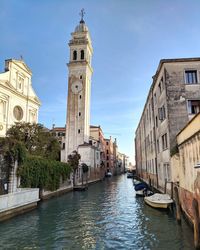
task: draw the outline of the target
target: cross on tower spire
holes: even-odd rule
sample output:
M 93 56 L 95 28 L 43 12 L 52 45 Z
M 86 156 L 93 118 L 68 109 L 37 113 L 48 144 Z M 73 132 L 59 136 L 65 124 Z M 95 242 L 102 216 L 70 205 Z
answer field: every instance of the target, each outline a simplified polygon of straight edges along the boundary
M 81 17 L 80 23 L 85 23 L 83 19 L 83 18 L 85 14 L 84 8 L 82 8 L 79 14 Z

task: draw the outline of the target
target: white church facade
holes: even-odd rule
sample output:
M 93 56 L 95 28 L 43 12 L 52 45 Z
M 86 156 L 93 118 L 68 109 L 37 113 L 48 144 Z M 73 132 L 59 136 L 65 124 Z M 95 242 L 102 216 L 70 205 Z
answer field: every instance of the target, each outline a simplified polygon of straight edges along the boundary
M 32 87 L 32 72 L 28 67 L 23 60 L 7 59 L 9 60 L 5 60 L 5 71 L 2 73 L 0 73 L 0 137 L 4 137 L 8 129 L 17 122 L 23 122 L 38 123 L 38 111 L 41 103 L 39 99 L 35 93 Z

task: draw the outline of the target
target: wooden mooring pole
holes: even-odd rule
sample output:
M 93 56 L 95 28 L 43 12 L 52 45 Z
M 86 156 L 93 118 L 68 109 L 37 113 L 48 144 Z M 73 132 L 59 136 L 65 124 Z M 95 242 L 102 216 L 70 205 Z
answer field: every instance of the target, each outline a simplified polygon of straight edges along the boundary
M 164 192 L 166 195 L 167 189 L 167 179 L 165 179 L 165 181 Z
M 179 199 L 178 188 L 176 185 L 174 188 L 174 196 L 176 208 L 176 218 L 179 223 L 181 222 L 181 208 Z
M 194 245 L 196 249 L 200 249 L 200 221 L 199 214 L 198 201 L 195 199 L 193 199 L 192 203 L 192 207 L 194 219 L 193 223 L 194 231 Z

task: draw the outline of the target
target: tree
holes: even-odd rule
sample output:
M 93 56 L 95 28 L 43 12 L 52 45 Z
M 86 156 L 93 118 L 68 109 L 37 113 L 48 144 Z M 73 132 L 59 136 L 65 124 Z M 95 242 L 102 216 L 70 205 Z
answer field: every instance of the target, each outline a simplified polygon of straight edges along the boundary
M 73 151 L 72 154 L 68 155 L 68 163 L 71 167 L 73 170 L 73 186 L 75 186 L 75 178 L 77 170 L 79 165 L 79 161 L 81 157 L 80 154 L 79 155 L 77 151 Z
M 49 130 L 45 128 L 40 124 L 21 123 L 17 123 L 7 131 L 7 137 L 3 138 L 0 138 L 0 160 L 1 176 L 3 171 L 4 178 L 8 183 L 9 176 L 16 160 L 18 161 L 18 168 L 17 172 L 21 179 L 21 187 L 34 187 L 45 188 L 49 190 L 54 190 L 58 188 L 60 184 L 60 180 L 65 180 L 69 177 L 72 170 L 69 164 L 59 162 L 60 145 L 56 137 Z
M 82 170 L 82 186 L 83 184 L 83 175 L 86 175 L 86 182 L 87 184 L 87 175 L 86 174 L 88 173 L 89 168 L 87 164 L 83 163 L 81 164 Z
M 7 136 L 12 140 L 15 140 L 20 142 L 24 144 L 29 154 L 33 155 L 42 156 L 42 157 L 54 160 L 59 160 L 60 146 L 60 145 L 57 139 L 49 130 L 44 128 L 44 126 L 40 124 L 21 123 L 17 123 L 11 127 L 7 132 Z
M 4 183 L 8 183 L 10 174 L 13 169 L 16 160 L 18 163 L 19 167 L 24 162 L 26 157 L 27 151 L 23 143 L 20 142 L 12 138 L 6 137 L 4 138 L 0 138 L 0 185 L 0 194 L 4 194 L 5 192 L 4 187 Z

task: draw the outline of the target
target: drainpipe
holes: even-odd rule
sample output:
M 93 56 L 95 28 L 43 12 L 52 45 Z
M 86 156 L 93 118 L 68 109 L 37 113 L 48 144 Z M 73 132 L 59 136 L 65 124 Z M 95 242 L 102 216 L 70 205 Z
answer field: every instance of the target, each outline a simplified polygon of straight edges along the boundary
M 153 122 L 153 127 L 154 127 L 153 131 L 155 142 L 155 154 L 156 158 L 155 163 L 156 171 L 156 175 L 157 189 L 159 185 L 158 174 L 158 170 L 157 161 L 158 157 L 157 152 L 157 140 L 156 133 L 155 120 L 154 105 L 153 90 L 153 88 L 151 93 L 152 95 L 152 106 Z

